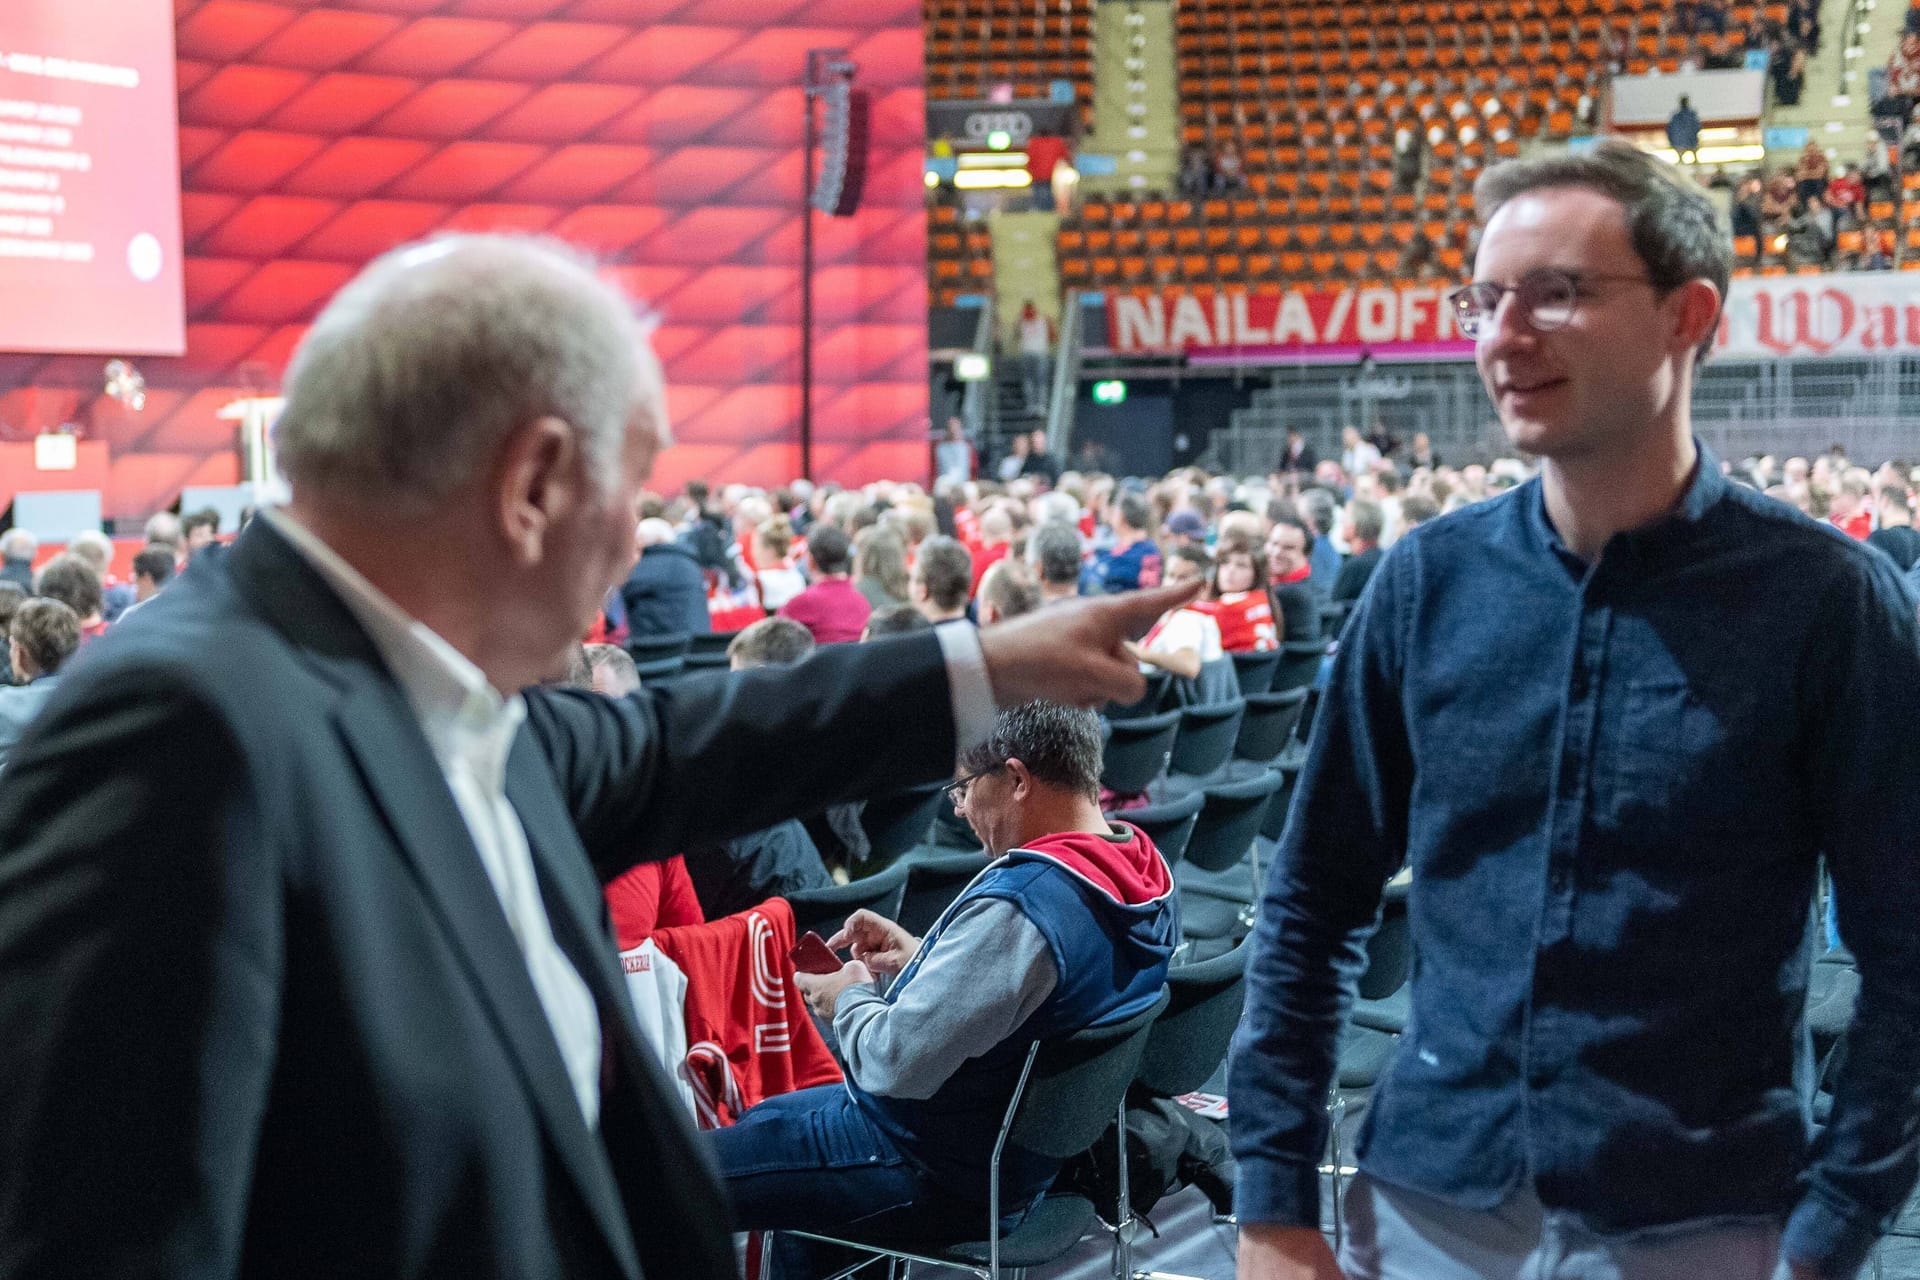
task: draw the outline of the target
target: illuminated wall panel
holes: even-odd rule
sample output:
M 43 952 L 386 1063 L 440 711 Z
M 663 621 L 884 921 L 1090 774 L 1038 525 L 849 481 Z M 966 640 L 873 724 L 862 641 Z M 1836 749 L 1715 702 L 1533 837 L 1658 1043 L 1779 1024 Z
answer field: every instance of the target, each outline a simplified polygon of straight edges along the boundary
M 285 0 L 176 0 L 188 335 L 184 358 L 138 360 L 151 394 L 142 414 L 100 397 L 100 359 L 1 356 L 0 437 L 20 438 L 73 419 L 115 450 L 108 515 L 133 519 L 172 502 L 183 485 L 234 481 L 235 428 L 213 412 L 235 394 L 274 387 L 304 322 L 359 265 L 391 245 L 444 229 L 508 229 L 552 233 L 586 247 L 657 314 L 679 447 L 662 458 L 657 483 L 668 489 L 693 476 L 774 484 L 798 471 L 801 72 L 808 47 L 847 46 L 873 99 L 874 142 L 862 212 L 850 219 L 817 218 L 816 476 L 848 482 L 924 475 L 927 467 L 922 62 L 919 0 L 357 0 L 350 7 Z

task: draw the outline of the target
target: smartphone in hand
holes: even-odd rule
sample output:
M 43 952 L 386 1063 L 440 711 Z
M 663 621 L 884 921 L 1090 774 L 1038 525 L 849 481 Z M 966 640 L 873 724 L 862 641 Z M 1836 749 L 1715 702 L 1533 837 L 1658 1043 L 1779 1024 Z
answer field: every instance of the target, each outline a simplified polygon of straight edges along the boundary
M 789 953 L 790 958 L 799 972 L 820 975 L 835 973 L 843 966 L 843 961 L 827 946 L 825 940 L 816 932 L 810 931 L 800 937 Z

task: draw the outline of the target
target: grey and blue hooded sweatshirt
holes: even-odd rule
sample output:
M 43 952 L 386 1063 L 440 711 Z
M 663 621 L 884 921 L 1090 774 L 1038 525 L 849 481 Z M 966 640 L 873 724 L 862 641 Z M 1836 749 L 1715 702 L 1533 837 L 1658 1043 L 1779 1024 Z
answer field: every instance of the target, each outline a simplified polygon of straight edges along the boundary
M 1011 851 L 985 868 L 929 930 L 915 956 L 883 995 L 861 986 L 843 993 L 833 1017 L 852 1095 L 864 1115 L 937 1184 L 960 1200 L 984 1205 L 992 1149 L 1031 1042 L 1126 1019 L 1152 1003 L 1163 986 L 1178 930 L 1172 878 L 1148 836 L 1123 822 L 1111 834 L 1063 833 Z M 1010 1146 L 1002 1159 L 1002 1206 L 1011 1212 L 1044 1193 L 1058 1169 L 1057 1162 Z

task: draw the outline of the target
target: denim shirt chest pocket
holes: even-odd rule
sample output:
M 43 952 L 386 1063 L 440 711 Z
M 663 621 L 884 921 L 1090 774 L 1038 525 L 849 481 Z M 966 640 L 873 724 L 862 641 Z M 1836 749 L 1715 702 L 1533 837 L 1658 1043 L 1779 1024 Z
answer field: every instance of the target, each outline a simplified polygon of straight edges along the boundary
M 1777 745 L 1769 741 L 1755 691 L 1722 682 L 1706 683 L 1675 670 L 1642 670 L 1613 679 L 1603 695 L 1594 776 L 1593 819 L 1638 842 L 1765 828 L 1777 820 L 1785 779 L 1776 777 Z

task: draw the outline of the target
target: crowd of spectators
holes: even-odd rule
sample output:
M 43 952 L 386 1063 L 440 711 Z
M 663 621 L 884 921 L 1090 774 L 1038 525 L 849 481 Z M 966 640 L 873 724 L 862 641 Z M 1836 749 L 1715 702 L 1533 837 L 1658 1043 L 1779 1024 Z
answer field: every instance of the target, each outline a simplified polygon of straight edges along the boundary
M 1196 197 L 1211 194 L 1229 194 L 1242 192 L 1248 189 L 1244 163 L 1236 146 L 1229 140 L 1214 148 L 1192 143 L 1183 149 L 1178 177 L 1178 187 L 1183 194 Z
M 1384 550 L 1414 524 L 1511 487 L 1526 474 L 1517 460 L 1444 466 L 1422 435 L 1395 461 L 1355 431 L 1341 457 L 1315 462 L 1308 452 L 1266 478 L 1236 479 L 1184 468 L 1152 481 L 1069 470 L 1050 487 L 1043 475 L 1023 474 L 1010 480 L 942 478 L 931 492 L 914 482 L 875 483 L 856 491 L 798 481 L 770 492 L 734 485 L 715 493 L 699 483 L 678 498 L 643 497 L 642 557 L 622 591 L 631 637 L 706 629 L 728 630 L 770 615 L 800 623 L 821 644 L 963 619 L 989 624 L 1080 595 L 1126 591 L 1192 576 L 1207 581 L 1202 598 L 1143 641 L 1139 660 L 1192 681 L 1205 660 L 1322 635 L 1321 613 L 1355 601 Z M 664 614 L 647 606 L 660 535 L 672 537 L 676 563 L 704 576 L 706 618 Z M 779 603 L 762 596 L 743 608 L 727 579 L 765 577 L 776 554 L 779 572 L 807 585 Z M 696 547 L 717 524 L 733 532 L 716 562 L 702 571 Z M 800 605 L 823 590 L 846 602 L 822 617 Z M 770 526 L 792 541 L 779 545 L 763 535 Z
M 82 648 L 153 598 L 191 558 L 215 546 L 220 516 L 210 509 L 178 516 L 165 512 L 154 515 L 145 526 L 145 546 L 132 557 L 130 574 L 124 580 L 113 572 L 114 544 L 105 534 L 89 530 L 74 537 L 59 553 L 43 559 L 40 541 L 32 531 L 17 527 L 0 534 L 0 636 L 6 637 L 0 667 L 0 768 L 25 727 L 56 688 L 65 666 Z
M 1807 61 L 1820 49 L 1822 31 L 1818 0 L 1789 0 L 1784 17 L 1776 18 L 1759 11 L 1743 31 L 1732 32 L 1729 7 L 1720 0 L 1680 0 L 1669 11 L 1665 37 L 1685 41 L 1679 71 L 1692 71 L 1741 68 L 1752 54 L 1764 54 L 1776 105 L 1797 106 L 1804 84 Z
M 746 549 L 766 526 L 806 531 L 783 552 L 782 571 L 809 585 L 785 603 L 736 610 L 717 570 L 709 570 L 711 616 L 747 623 L 770 613 L 800 622 L 822 644 L 962 619 L 987 624 L 1077 596 L 1125 591 L 1191 577 L 1207 582 L 1201 600 L 1169 617 L 1141 643 L 1141 663 L 1204 684 L 1203 664 L 1227 654 L 1317 638 L 1357 599 L 1383 553 L 1411 527 L 1508 490 L 1526 479 L 1530 468 L 1514 456 L 1448 463 L 1421 433 L 1404 445 L 1348 429 L 1339 455 L 1321 459 L 1303 444 L 1266 477 L 1221 476 L 1185 467 L 1154 480 L 1068 470 L 1051 486 L 1031 473 L 1008 481 L 942 478 L 930 492 L 915 482 L 879 482 L 856 490 L 799 481 L 771 492 L 733 485 L 714 495 L 696 484 L 693 497 L 642 499 L 649 521 L 671 533 L 689 565 L 702 526 L 719 519 L 738 531 L 728 550 L 731 564 L 750 574 Z M 1850 463 L 1838 446 L 1814 458 L 1755 456 L 1728 465 L 1729 475 L 1851 535 L 1883 546 L 1905 570 L 1920 559 L 1911 513 L 1920 468 L 1896 459 L 1871 472 Z M 819 616 L 794 604 L 824 590 L 847 603 Z M 642 613 L 629 607 L 635 638 L 645 634 Z
M 1696 179 L 1724 200 L 1737 252 L 1747 264 L 1765 261 L 1799 267 L 1848 270 L 1892 270 L 1898 239 L 1891 203 L 1897 183 L 1887 147 L 1876 132 L 1869 132 L 1861 163 L 1835 164 L 1835 158 L 1817 142 L 1809 141 L 1794 164 L 1773 169 L 1755 168 L 1736 175 L 1726 167 L 1695 170 Z

